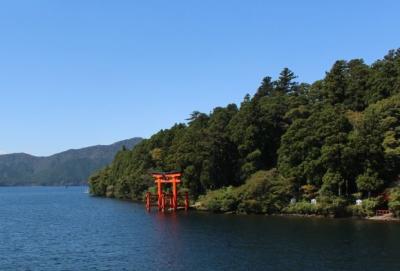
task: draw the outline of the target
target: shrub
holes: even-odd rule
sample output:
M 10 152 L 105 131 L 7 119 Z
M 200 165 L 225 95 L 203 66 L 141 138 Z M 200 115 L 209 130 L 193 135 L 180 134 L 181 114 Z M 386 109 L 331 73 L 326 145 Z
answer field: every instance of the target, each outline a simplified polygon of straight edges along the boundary
M 124 180 L 119 180 L 115 185 L 113 189 L 113 196 L 118 199 L 129 199 L 130 197 L 130 191 L 128 183 Z
M 382 197 L 378 197 L 374 198 L 370 198 L 363 201 L 362 206 L 367 216 L 374 216 L 376 212 L 376 210 L 382 206 Z
M 303 194 L 303 197 L 306 199 L 310 200 L 316 196 L 317 194 L 317 187 L 313 185 L 309 184 L 306 184 L 300 188 Z
M 283 208 L 289 202 L 292 188 L 288 180 L 284 178 L 275 170 L 271 170 L 269 171 L 259 171 L 252 175 L 242 186 L 234 188 L 232 187 L 223 188 L 218 190 L 210 191 L 204 196 L 199 197 L 200 205 L 206 209 L 216 212 L 227 212 L 234 211 L 242 213 L 273 213 L 280 212 Z
M 390 192 L 389 201 L 389 209 L 393 212 L 396 217 L 400 217 L 400 187 L 395 187 L 397 188 L 393 188 Z
M 346 206 L 347 207 L 348 203 L 346 199 L 339 197 L 332 196 L 330 197 L 319 197 L 318 200 L 318 214 L 326 216 L 333 216 L 337 217 L 340 216 L 344 216 L 348 214 L 347 210 Z
M 361 206 L 363 205 L 351 205 L 347 207 L 348 212 L 352 214 L 352 216 L 357 217 L 365 217 L 368 215 L 365 212 L 363 207 Z
M 262 205 L 259 201 L 252 199 L 247 199 L 249 200 L 244 200 L 240 202 L 237 209 L 238 213 L 256 213 L 256 214 L 265 212 Z
M 202 207 L 208 210 L 215 212 L 227 212 L 235 210 L 237 205 L 238 200 L 235 197 L 233 191 L 233 187 L 225 187 L 227 188 L 222 188 L 217 190 L 211 191 L 209 191 L 206 195 L 199 197 L 199 201 Z
M 236 196 L 240 201 L 240 212 L 253 213 L 273 213 L 280 212 L 283 207 L 287 205 L 291 197 L 292 187 L 288 180 L 282 177 L 275 169 L 268 171 L 259 171 L 254 174 L 247 180 L 245 184 L 239 187 L 235 191 Z
M 370 217 L 375 215 L 377 209 L 382 206 L 383 202 L 383 201 L 382 197 L 378 197 L 374 198 L 371 198 L 363 200 L 362 205 L 352 205 L 348 207 L 348 211 L 354 216 L 359 217 Z
M 292 204 L 283 209 L 283 212 L 287 214 L 295 214 L 310 215 L 314 215 L 318 213 L 318 206 L 309 202 L 302 201 L 294 204 Z
M 315 215 L 328 216 L 342 216 L 347 215 L 346 207 L 348 202 L 344 199 L 339 197 L 318 197 L 317 204 L 313 204 L 307 201 L 303 201 L 290 205 L 283 209 L 283 212 L 289 214 Z

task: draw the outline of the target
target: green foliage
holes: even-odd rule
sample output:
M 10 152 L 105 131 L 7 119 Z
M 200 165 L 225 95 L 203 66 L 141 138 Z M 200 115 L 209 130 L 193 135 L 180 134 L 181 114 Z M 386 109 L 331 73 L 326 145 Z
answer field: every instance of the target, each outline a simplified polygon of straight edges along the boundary
M 358 126 L 352 134 L 350 139 L 352 147 L 354 151 L 354 157 L 359 161 L 355 171 L 358 175 L 363 174 L 366 168 L 378 174 L 379 179 L 385 180 L 385 185 L 396 179 L 400 172 L 400 154 L 399 150 L 400 126 L 400 96 L 398 94 L 371 105 L 366 109 Z
M 348 200 L 342 197 L 334 196 L 322 196 L 318 198 L 318 203 L 320 207 L 320 214 L 327 216 L 343 216 L 347 215 L 347 212 Z
M 359 191 L 366 192 L 368 192 L 368 197 L 370 197 L 372 192 L 377 190 L 383 185 L 383 181 L 378 178 L 378 174 L 370 169 L 367 169 L 366 172 L 361 175 L 358 176 L 356 180 L 357 188 L 358 186 Z
M 303 185 L 300 189 L 300 193 L 301 192 L 303 198 L 307 200 L 310 200 L 316 197 L 317 193 L 317 187 L 315 185 L 309 184 L 305 184 L 307 185 Z
M 375 198 L 370 198 L 363 200 L 362 204 L 360 205 L 352 205 L 348 207 L 349 211 L 350 212 L 351 212 L 353 216 L 360 217 L 371 217 L 375 215 L 377 209 L 378 209 L 383 206 L 383 201 L 382 197 L 377 197 Z
M 400 49 L 395 50 L 391 50 L 383 59 L 379 60 L 372 64 L 371 71 L 371 76 L 369 80 L 370 86 L 367 93 L 367 98 L 370 104 L 371 104 L 399 93 L 400 91 Z
M 393 188 L 390 192 L 389 201 L 389 209 L 393 212 L 396 217 L 400 217 L 400 187 L 395 187 L 397 188 Z
M 327 197 L 318 197 L 316 205 L 310 202 L 312 201 L 302 201 L 292 204 L 291 204 L 283 209 L 282 212 L 288 214 L 316 215 L 323 216 L 345 216 L 347 213 L 346 209 L 347 205 L 347 200 L 340 197 L 333 196 Z
M 347 177 L 348 167 L 352 165 L 349 152 L 347 135 L 351 130 L 351 125 L 341 108 L 337 108 L 327 105 L 327 106 L 315 108 L 313 114 L 306 119 L 298 119 L 290 126 L 287 132 L 283 135 L 279 152 L 279 170 L 287 176 L 294 177 L 298 188 L 306 184 L 310 184 L 318 186 L 322 184 L 323 178 L 329 170 L 338 174 L 343 178 Z M 334 191 L 335 195 L 338 192 Z
M 335 193 L 334 192 L 334 191 L 338 191 L 337 195 L 341 197 L 341 188 L 345 182 L 343 178 L 340 173 L 331 171 L 332 170 L 328 170 L 326 174 L 324 176 L 322 180 L 322 185 L 320 191 L 320 195 L 330 196 Z
M 254 174 L 247 180 L 245 184 L 236 189 L 236 194 L 240 201 L 238 208 L 238 212 L 253 213 L 278 213 L 290 200 L 291 196 L 293 193 L 293 189 L 291 181 L 281 176 L 275 168 L 269 171 L 259 171 Z M 258 202 L 258 205 L 254 203 L 254 200 Z
M 233 211 L 236 209 L 238 202 L 234 188 L 230 186 L 230 187 L 223 188 L 216 190 L 210 191 L 205 195 L 200 197 L 199 200 L 201 206 L 207 210 L 215 212 L 226 212 Z
M 293 72 L 285 67 L 276 81 L 267 75 L 262 81 L 254 96 L 246 95 L 240 106 L 232 104 L 225 107 L 217 107 L 209 115 L 195 111 L 190 116 L 186 124 L 177 124 L 166 130 L 162 130 L 148 139 L 143 141 L 132 150 L 123 150 L 117 154 L 112 164 L 92 176 L 89 181 L 92 194 L 127 199 L 141 199 L 145 191 L 154 185 L 149 173 L 153 171 L 165 171 L 178 170 L 184 172 L 183 185 L 194 198 L 201 196 L 199 201 L 207 209 L 218 212 L 267 213 L 281 212 L 324 215 L 344 215 L 347 210 L 358 215 L 368 216 L 380 205 L 372 199 L 364 200 L 364 205 L 346 208 L 353 199 L 352 195 L 357 194 L 361 197 L 376 195 L 395 184 L 400 174 L 400 50 L 391 51 L 382 59 L 368 66 L 362 59 L 344 60 L 337 61 L 323 79 L 310 84 L 298 83 Z M 298 199 L 299 203 L 289 204 L 292 198 Z M 392 207 L 395 211 L 397 200 L 393 200 Z M 316 197 L 317 204 L 309 203 Z
M 205 209 L 217 212 L 222 212 L 233 211 L 241 213 L 278 213 L 282 208 L 288 204 L 292 190 L 290 180 L 283 178 L 275 169 L 268 171 L 259 171 L 254 174 L 247 180 L 245 184 L 235 188 L 231 187 L 210 191 L 205 195 L 199 198 L 199 202 Z
M 318 206 L 314 204 L 311 204 L 311 202 L 306 201 L 303 201 L 292 204 L 283 209 L 282 212 L 288 214 L 292 214 L 311 215 L 317 215 L 318 213 Z

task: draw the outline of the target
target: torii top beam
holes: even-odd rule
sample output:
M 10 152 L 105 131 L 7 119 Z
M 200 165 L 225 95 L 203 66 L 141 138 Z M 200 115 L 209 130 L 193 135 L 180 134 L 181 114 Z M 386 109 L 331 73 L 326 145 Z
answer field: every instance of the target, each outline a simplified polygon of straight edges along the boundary
M 152 173 L 152 175 L 154 178 L 156 183 L 180 183 L 182 174 L 179 172 L 170 172 L 166 173 L 162 172 L 154 172 L 156 173 Z

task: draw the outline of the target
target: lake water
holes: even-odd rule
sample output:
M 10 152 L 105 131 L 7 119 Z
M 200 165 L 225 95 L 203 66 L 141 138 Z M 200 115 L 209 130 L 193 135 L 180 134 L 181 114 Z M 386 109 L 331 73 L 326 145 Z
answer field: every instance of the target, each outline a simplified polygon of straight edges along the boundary
M 101 198 L 93 198 L 84 193 L 85 187 L 67 188 L 0 188 L 0 270 L 191 270 L 364 270 L 400 270 L 400 223 L 386 223 L 369 221 L 249 216 L 221 215 L 193 212 L 174 214 L 147 213 L 142 205 Z

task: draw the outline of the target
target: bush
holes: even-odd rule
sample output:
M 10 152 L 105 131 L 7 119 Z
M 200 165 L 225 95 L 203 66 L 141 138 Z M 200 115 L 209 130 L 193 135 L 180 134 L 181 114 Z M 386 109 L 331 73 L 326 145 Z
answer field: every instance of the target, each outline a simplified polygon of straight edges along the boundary
M 240 202 L 238 209 L 239 212 L 250 213 L 276 213 L 281 211 L 288 203 L 291 197 L 292 187 L 288 180 L 282 177 L 275 169 L 268 171 L 259 171 L 254 174 L 247 180 L 245 184 L 237 188 L 235 191 L 236 198 L 238 198 Z
M 231 187 L 223 188 L 218 190 L 210 191 L 205 195 L 200 197 L 199 200 L 201 207 L 214 212 L 226 212 L 235 211 L 241 213 L 276 213 L 281 211 L 286 206 L 290 199 L 291 191 L 291 186 L 288 180 L 279 175 L 276 170 L 271 170 L 269 171 L 260 171 L 255 173 L 248 179 L 244 185 L 235 188 Z
M 294 204 L 292 204 L 287 207 L 283 209 L 283 213 L 289 214 L 293 214 L 312 215 L 316 215 L 318 212 L 318 208 L 316 204 L 312 204 L 309 202 L 301 201 L 303 202 L 298 202 Z
M 390 191 L 389 202 L 389 209 L 393 212 L 396 217 L 400 217 L 400 187 L 396 187 L 398 188 L 394 188 Z
M 345 199 L 338 197 L 319 197 L 317 200 L 317 204 L 313 204 L 307 201 L 303 201 L 293 204 L 292 204 L 287 207 L 283 209 L 283 212 L 289 214 L 315 215 L 328 216 L 343 216 L 347 215 L 347 209 L 346 211 L 347 202 Z
M 254 213 L 256 214 L 263 213 L 265 212 L 262 205 L 259 201 L 252 199 L 247 199 L 249 200 L 244 200 L 238 205 L 237 212 L 240 213 Z
M 129 186 L 127 182 L 123 180 L 119 180 L 115 185 L 113 189 L 113 196 L 118 199 L 129 199 L 130 197 L 130 191 Z
M 363 200 L 362 205 L 352 205 L 348 207 L 348 211 L 354 216 L 359 217 L 370 217 L 375 215 L 377 209 L 378 209 L 382 206 L 383 202 L 383 201 L 382 197 L 377 197 L 375 198 L 371 198 Z
M 233 187 L 229 187 L 211 191 L 209 191 L 205 196 L 200 196 L 199 201 L 202 207 L 209 211 L 218 212 L 227 212 L 236 210 L 237 205 L 238 201 L 233 192 Z
M 269 171 L 259 171 L 252 175 L 242 186 L 236 187 L 229 187 L 207 192 L 206 196 L 201 196 L 199 200 L 201 207 L 207 210 L 219 212 L 258 213 L 256 214 L 265 213 L 269 214 L 280 213 L 310 215 L 337 216 L 344 216 L 349 214 L 347 209 L 348 201 L 342 197 L 334 196 L 321 196 L 317 198 L 317 204 L 313 204 L 309 201 L 301 201 L 297 203 L 288 205 L 293 194 L 293 189 L 289 179 L 285 179 L 275 170 Z M 307 191 L 315 191 L 315 188 L 311 186 L 306 186 Z
M 367 215 L 364 210 L 362 206 L 360 205 L 351 205 L 347 207 L 348 212 L 354 217 L 366 217 Z
M 348 213 L 346 208 L 348 204 L 347 200 L 343 198 L 339 197 L 332 196 L 330 197 L 319 197 L 318 200 L 318 214 L 326 216 L 333 216 L 337 217 L 342 216 L 346 216 Z
M 382 197 L 377 197 L 375 198 L 370 198 L 363 201 L 362 206 L 364 210 L 364 211 L 367 215 L 368 216 L 374 216 L 375 214 L 377 209 L 379 209 L 382 205 L 383 200 Z

